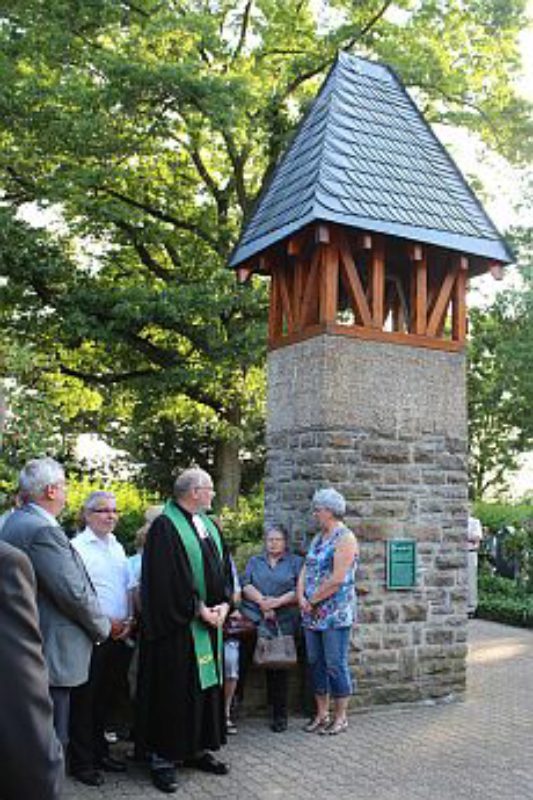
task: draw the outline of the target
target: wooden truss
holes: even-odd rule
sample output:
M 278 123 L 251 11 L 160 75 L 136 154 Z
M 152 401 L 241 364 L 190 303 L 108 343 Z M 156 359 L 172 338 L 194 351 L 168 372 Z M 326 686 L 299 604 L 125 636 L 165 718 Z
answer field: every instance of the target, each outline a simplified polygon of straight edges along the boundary
M 466 334 L 466 282 L 469 264 L 466 256 L 443 249 L 393 240 L 374 234 L 356 234 L 339 226 L 321 224 L 310 229 L 306 229 L 261 257 L 260 270 L 271 276 L 269 320 L 269 347 L 275 348 L 324 332 L 454 351 L 463 350 Z

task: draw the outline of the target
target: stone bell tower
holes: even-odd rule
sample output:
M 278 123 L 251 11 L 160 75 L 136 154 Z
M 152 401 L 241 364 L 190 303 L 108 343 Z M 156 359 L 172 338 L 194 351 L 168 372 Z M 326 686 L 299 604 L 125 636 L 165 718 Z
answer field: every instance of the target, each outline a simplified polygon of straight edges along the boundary
M 311 532 L 310 502 L 314 489 L 328 485 L 338 488 L 348 500 L 347 523 L 359 537 L 361 552 L 359 621 L 353 632 L 352 664 L 359 686 L 355 704 L 418 700 L 462 692 L 465 684 L 466 618 L 467 432 L 464 346 L 467 328 L 465 299 L 467 279 L 512 261 L 508 249 L 449 156 L 434 135 L 393 71 L 386 66 L 341 53 L 253 213 L 230 262 L 244 281 L 254 272 L 270 276 L 267 439 L 266 518 L 285 522 L 296 541 L 305 540 Z

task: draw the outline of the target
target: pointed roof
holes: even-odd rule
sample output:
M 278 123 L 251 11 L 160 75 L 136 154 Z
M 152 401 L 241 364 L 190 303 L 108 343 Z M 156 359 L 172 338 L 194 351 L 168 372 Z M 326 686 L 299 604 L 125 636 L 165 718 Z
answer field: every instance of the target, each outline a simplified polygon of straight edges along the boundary
M 424 119 L 393 70 L 386 66 L 344 53 L 340 53 L 324 84 L 262 195 L 230 259 L 230 266 L 235 267 L 311 222 L 328 221 L 355 228 L 440 246 L 501 262 L 512 262 L 512 254 L 455 164 Z

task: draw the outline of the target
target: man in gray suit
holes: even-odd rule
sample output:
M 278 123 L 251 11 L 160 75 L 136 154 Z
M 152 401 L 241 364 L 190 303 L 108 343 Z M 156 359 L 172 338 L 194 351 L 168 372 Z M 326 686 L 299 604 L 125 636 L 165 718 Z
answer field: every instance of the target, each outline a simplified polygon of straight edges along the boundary
M 58 800 L 63 780 L 63 752 L 53 728 L 53 711 L 48 688 L 48 676 L 42 650 L 42 642 L 35 599 L 35 579 L 30 560 L 20 551 L 0 540 L 0 633 L 2 644 L 0 651 L 0 789 L 0 800 Z
M 87 681 L 93 644 L 105 640 L 110 632 L 110 621 L 102 614 L 93 588 L 82 563 L 56 519 L 65 505 L 66 493 L 65 474 L 60 464 L 49 457 L 29 461 L 20 474 L 19 489 L 25 500 L 24 505 L 12 513 L 6 521 L 0 534 L 0 538 L 26 553 L 31 561 L 37 581 L 37 602 L 46 663 L 48 667 L 50 691 L 54 708 L 54 725 L 60 740 L 65 747 L 68 740 L 69 695 L 71 688 Z

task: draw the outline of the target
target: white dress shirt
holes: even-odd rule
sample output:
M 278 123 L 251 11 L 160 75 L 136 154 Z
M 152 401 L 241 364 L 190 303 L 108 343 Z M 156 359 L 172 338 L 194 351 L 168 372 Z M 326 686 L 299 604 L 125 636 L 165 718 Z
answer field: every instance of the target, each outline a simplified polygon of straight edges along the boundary
M 112 533 L 100 537 L 87 527 L 72 540 L 72 544 L 76 549 L 83 561 L 94 587 L 103 613 L 111 619 L 124 620 L 129 616 L 130 610 L 128 599 L 128 593 L 132 586 L 128 566 L 128 561 L 123 547 Z

